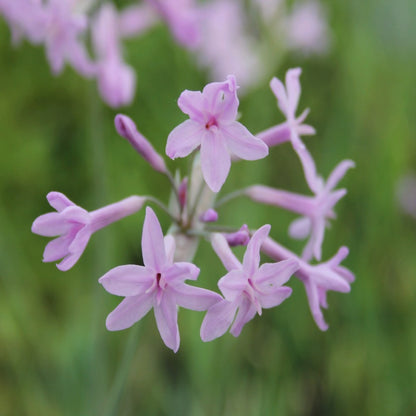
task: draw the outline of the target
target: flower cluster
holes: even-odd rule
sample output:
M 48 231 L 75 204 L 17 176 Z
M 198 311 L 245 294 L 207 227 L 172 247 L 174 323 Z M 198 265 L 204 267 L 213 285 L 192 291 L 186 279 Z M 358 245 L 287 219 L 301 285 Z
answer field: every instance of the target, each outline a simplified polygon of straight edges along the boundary
M 260 47 L 266 39 L 282 39 L 282 34 L 276 27 L 282 29 L 289 49 L 313 53 L 325 49 L 328 42 L 327 28 L 319 4 L 313 0 L 297 6 L 291 13 L 278 7 L 279 1 L 252 0 L 254 9 L 258 9 L 261 22 L 256 25 L 258 32 L 263 27 L 273 32 L 259 41 L 255 36 L 251 36 L 246 29 L 250 19 L 240 0 L 212 0 L 202 3 L 192 0 L 146 0 L 118 11 L 111 2 L 105 2 L 100 6 L 96 0 L 0 0 L 0 12 L 11 28 L 13 43 L 17 43 L 24 38 L 35 44 L 44 44 L 52 73 L 59 74 L 67 62 L 82 76 L 96 79 L 99 91 L 104 101 L 113 108 L 131 104 L 134 97 L 136 82 L 136 74 L 133 68 L 124 61 L 123 42 L 127 39 L 139 36 L 161 21 L 167 26 L 176 42 L 192 52 L 200 66 L 208 69 L 214 79 L 225 77 L 228 73 L 236 73 L 242 86 L 249 86 L 263 79 L 267 73 L 264 56 L 266 49 Z M 271 46 L 277 50 L 277 42 Z M 92 49 L 92 57 L 87 51 Z
M 308 112 L 296 117 L 301 88 L 299 78 L 302 71 L 298 68 L 287 71 L 285 85 L 275 77 L 271 82 L 271 88 L 277 99 L 278 106 L 286 118 L 284 122 L 253 136 L 237 119 L 239 101 L 237 95 L 238 86 L 235 76 L 230 76 L 223 82 L 210 83 L 201 91 L 183 91 L 178 100 L 179 108 L 190 118 L 172 130 L 167 140 L 166 153 L 171 159 L 193 156 L 194 160 L 188 176 L 173 178 L 163 158 L 137 129 L 135 124 L 129 117 L 119 114 L 115 119 L 116 130 L 154 169 L 167 177 L 172 187 L 173 201 L 168 207 L 153 196 L 133 196 L 89 213 L 58 192 L 48 194 L 49 204 L 58 211 L 39 216 L 33 223 L 32 232 L 46 236 L 59 236 L 47 245 L 44 254 L 44 261 L 51 262 L 63 259 L 57 266 L 62 270 L 68 270 L 76 263 L 94 232 L 139 210 L 148 202 L 169 213 L 173 223 L 165 237 L 154 210 L 147 206 L 142 235 L 141 249 L 144 265 L 122 265 L 107 272 L 99 281 L 108 292 L 124 298 L 116 309 L 108 315 L 106 325 L 110 331 L 127 329 L 153 309 L 158 329 L 165 345 L 176 352 L 179 348 L 178 307 L 206 312 L 200 331 L 202 341 L 211 341 L 228 331 L 238 337 L 244 326 L 265 309 L 276 307 L 291 295 L 292 289 L 285 285 L 293 274 L 304 284 L 312 315 L 318 327 L 322 330 L 329 328 L 323 317 L 322 308 L 327 308 L 326 291 L 348 292 L 355 276 L 340 264 L 348 254 L 348 249 L 342 246 L 330 260 L 321 262 L 321 247 L 327 222 L 335 217 L 334 206 L 346 193 L 345 189 L 335 190 L 336 186 L 354 162 L 347 160 L 340 162 L 325 181 L 318 175 L 314 160 L 301 139 L 301 135 L 314 134 L 314 128 L 303 123 Z M 289 141 L 299 157 L 311 195 L 303 195 L 259 185 L 253 185 L 231 193 L 216 201 L 230 170 L 240 159 L 257 160 L 267 157 L 270 147 Z M 257 202 L 269 204 L 289 210 L 302 216 L 290 225 L 289 234 L 296 238 L 309 238 L 300 257 L 269 237 L 271 226 L 266 224 L 256 230 L 250 230 L 246 224 L 236 228 L 215 224 L 221 217 L 217 210 L 227 202 L 238 196 L 246 196 Z M 197 280 L 200 269 L 192 262 L 201 238 L 208 241 L 228 272 L 217 281 L 221 294 L 184 282 Z M 241 263 L 230 247 L 243 244 L 247 248 Z M 267 255 L 273 262 L 261 264 L 261 253 Z

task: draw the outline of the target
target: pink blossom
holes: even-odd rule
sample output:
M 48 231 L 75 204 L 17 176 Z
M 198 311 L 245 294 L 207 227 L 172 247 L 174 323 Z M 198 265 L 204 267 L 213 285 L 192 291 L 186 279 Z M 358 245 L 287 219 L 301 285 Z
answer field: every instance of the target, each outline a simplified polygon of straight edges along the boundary
M 350 285 L 355 279 L 354 275 L 347 269 L 339 264 L 347 257 L 349 251 L 347 247 L 341 247 L 335 255 L 329 260 L 320 264 L 312 265 L 300 259 L 293 253 L 268 237 L 262 245 L 261 250 L 271 258 L 277 261 L 281 260 L 294 259 L 298 262 L 299 267 L 295 274 L 304 284 L 308 299 L 311 312 L 314 319 L 318 327 L 323 331 L 327 330 L 328 326 L 323 316 L 321 308 L 328 308 L 326 296 L 327 291 L 331 290 L 343 293 L 350 293 Z
M 309 236 L 309 239 L 302 256 L 304 260 L 308 261 L 314 256 L 317 260 L 321 260 L 321 247 L 323 242 L 325 229 L 329 224 L 329 220 L 335 218 L 334 207 L 339 200 L 347 193 L 346 189 L 334 190 L 339 181 L 343 178 L 347 170 L 354 167 L 354 162 L 350 160 L 345 160 L 338 164 L 329 177 L 326 183 L 321 180 L 315 196 L 311 197 L 259 185 L 251 186 L 245 190 L 245 194 L 255 201 L 284 208 L 303 216 L 292 223 L 289 228 L 289 234 L 294 238 L 303 239 Z
M 223 234 L 227 242 L 230 247 L 237 246 L 241 245 L 246 246 L 250 240 L 250 233 L 247 224 L 243 224 L 241 228 L 237 231 L 232 233 L 225 233 Z
M 230 333 L 237 337 L 241 332 L 243 326 L 255 316 L 256 312 L 261 316 L 263 308 L 272 308 L 280 304 L 292 293 L 292 289 L 283 285 L 298 268 L 298 261 L 291 259 L 275 263 L 267 263 L 259 267 L 260 261 L 260 248 L 270 230 L 270 225 L 265 225 L 255 232 L 248 244 L 242 264 L 237 260 L 231 251 L 224 237 L 220 234 L 216 234 L 212 240 L 213 247 L 227 269 L 230 272 L 220 279 L 218 285 L 225 298 L 209 308 L 201 327 L 201 337 L 203 341 L 210 341 L 222 335 L 231 327 Z
M 201 165 L 204 179 L 212 191 L 218 192 L 227 178 L 231 164 L 230 153 L 246 160 L 255 160 L 263 158 L 268 155 L 268 148 L 261 140 L 255 137 L 240 123 L 236 121 L 239 102 L 237 95 L 237 87 L 235 77 L 230 75 L 226 82 L 209 83 L 202 92 L 185 90 L 179 98 L 178 105 L 183 112 L 189 115 L 190 119 L 177 126 L 169 135 L 166 148 L 166 154 L 171 158 L 184 157 L 188 155 L 199 146 L 201 146 Z
M 123 61 L 120 40 L 121 36 L 119 28 L 119 18 L 116 10 L 112 4 L 106 3 L 99 10 L 93 21 L 92 28 L 92 37 L 94 48 L 97 58 L 97 76 L 98 86 L 100 93 L 103 98 L 111 107 L 116 108 L 125 105 L 129 105 L 132 101 L 134 97 L 136 82 L 136 76 L 134 70 Z
M 173 236 L 169 235 L 164 238 L 158 219 L 152 209 L 147 207 L 142 236 L 142 251 L 144 266 L 132 265 L 119 266 L 111 270 L 98 280 L 108 292 L 125 298 L 114 311 L 109 314 L 106 321 L 107 329 L 113 331 L 128 328 L 147 314 L 153 308 L 156 321 L 160 334 L 166 346 L 176 352 L 179 347 L 180 339 L 177 320 L 178 316 L 178 305 L 188 309 L 203 311 L 222 299 L 219 295 L 211 291 L 185 284 L 184 280 L 196 280 L 200 269 L 191 263 L 183 262 L 173 262 L 175 243 Z
M 67 271 L 77 262 L 85 249 L 92 234 L 96 231 L 118 220 L 134 213 L 141 209 L 141 208 L 146 199 L 138 196 L 132 196 L 116 203 L 112 204 L 91 212 L 89 212 L 73 203 L 64 194 L 57 192 L 50 192 L 47 196 L 48 202 L 58 212 L 53 212 L 42 215 L 35 220 L 32 225 L 32 232 L 44 236 L 50 237 L 59 236 L 47 244 L 44 251 L 43 262 L 54 262 L 63 258 L 63 260 L 56 266 L 62 271 Z

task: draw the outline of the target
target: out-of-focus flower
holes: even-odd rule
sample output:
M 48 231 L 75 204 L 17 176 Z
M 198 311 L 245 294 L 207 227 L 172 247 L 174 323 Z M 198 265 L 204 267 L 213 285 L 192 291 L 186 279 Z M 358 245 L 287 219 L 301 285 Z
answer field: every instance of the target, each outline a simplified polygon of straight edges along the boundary
M 268 148 L 261 140 L 255 137 L 240 123 L 236 121 L 239 102 L 237 95 L 237 87 L 235 77 L 229 76 L 227 81 L 207 84 L 202 92 L 185 90 L 179 98 L 178 105 L 183 112 L 189 115 L 190 119 L 177 126 L 169 135 L 166 148 L 166 154 L 171 158 L 184 157 L 188 155 L 199 146 L 201 146 L 201 163 L 204 179 L 212 191 L 218 192 L 227 178 L 231 166 L 230 153 L 246 160 L 255 160 L 263 158 L 268 155 Z
M 291 14 L 286 17 L 284 23 L 287 45 L 289 49 L 297 50 L 306 55 L 313 54 L 321 54 L 327 52 L 329 48 L 329 32 L 325 10 L 320 2 L 314 0 L 295 4 Z
M 219 295 L 211 291 L 188 285 L 184 281 L 197 279 L 200 269 L 193 264 L 185 262 L 173 262 L 175 247 L 174 239 L 170 234 L 164 238 L 158 219 L 152 209 L 148 207 L 143 227 L 142 240 L 142 251 L 144 266 L 132 265 L 119 266 L 111 270 L 98 280 L 108 292 L 125 298 L 114 311 L 108 315 L 106 325 L 109 330 L 121 330 L 129 327 L 142 318 L 153 308 L 158 329 L 166 346 L 175 352 L 179 349 L 180 339 L 177 320 L 178 314 L 178 305 L 188 309 L 203 311 L 222 299 Z
M 401 208 L 407 214 L 412 216 L 416 218 L 416 174 L 409 174 L 402 177 L 398 182 L 396 191 L 397 193 L 397 198 Z
M 120 39 L 118 14 L 112 4 L 107 3 L 102 6 L 95 17 L 92 28 L 92 39 L 97 59 L 97 78 L 99 90 L 104 100 L 111 106 L 115 108 L 130 104 L 134 97 L 136 81 L 136 75 L 132 68 L 123 62 Z
M 224 334 L 232 324 L 230 332 L 235 336 L 239 336 L 244 325 L 252 319 L 256 313 L 262 315 L 262 308 L 272 308 L 279 305 L 292 293 L 292 289 L 283 285 L 298 268 L 297 260 L 291 259 L 275 263 L 268 263 L 260 266 L 260 248 L 270 230 L 270 225 L 265 225 L 256 231 L 248 244 L 242 266 L 231 252 L 223 236 L 219 234 L 213 235 L 212 244 L 214 249 L 229 272 L 219 280 L 218 285 L 225 299 L 209 308 L 201 327 L 201 337 L 203 341 L 210 341 Z
M 48 202 L 58 212 L 53 212 L 42 215 L 35 220 L 32 225 L 32 232 L 44 236 L 51 237 L 60 236 L 47 244 L 44 251 L 43 262 L 54 262 L 63 258 L 63 260 L 56 266 L 62 271 L 67 271 L 77 262 L 85 249 L 92 234 L 100 229 L 105 227 L 110 224 L 136 212 L 141 209 L 146 199 L 138 196 L 132 196 L 116 203 L 112 204 L 91 212 L 89 212 L 73 203 L 64 194 L 57 192 L 50 192 L 47 196 Z

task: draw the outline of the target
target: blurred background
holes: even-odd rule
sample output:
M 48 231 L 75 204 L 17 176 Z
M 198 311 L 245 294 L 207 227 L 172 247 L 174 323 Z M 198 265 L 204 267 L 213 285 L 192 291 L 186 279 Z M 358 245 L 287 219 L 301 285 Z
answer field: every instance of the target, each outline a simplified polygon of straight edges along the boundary
M 193 54 L 174 43 L 166 27 L 159 26 L 125 44 L 125 53 L 137 73 L 137 90 L 133 105 L 116 111 L 103 104 L 93 82 L 84 79 L 67 67 L 62 75 L 53 77 L 42 50 L 25 42 L 17 48 L 12 46 L 9 28 L 0 18 L 0 415 L 162 415 L 177 416 L 234 415 L 416 415 L 416 264 L 415 247 L 416 219 L 400 211 L 395 191 L 400 177 L 416 170 L 416 118 L 413 113 L 416 96 L 416 3 L 412 0 L 327 1 L 323 2 L 329 27 L 330 46 L 326 53 L 310 56 L 295 52 L 280 54 L 270 73 L 282 78 L 289 67 L 303 67 L 301 108 L 312 108 L 307 121 L 317 129 L 317 136 L 304 139 L 325 178 L 338 162 L 349 157 L 357 163 L 340 185 L 349 191 L 336 208 L 338 218 L 326 234 L 323 257 L 330 258 L 342 244 L 351 249 L 344 264 L 357 275 L 350 294 L 329 293 L 330 310 L 323 312 L 331 328 L 325 334 L 317 328 L 311 316 L 302 283 L 292 278 L 293 295 L 285 303 L 248 323 L 237 340 L 229 334 L 208 344 L 198 338 L 203 313 L 180 310 L 181 347 L 176 355 L 163 345 L 151 313 L 129 330 L 113 333 L 105 330 L 105 317 L 121 300 L 105 292 L 96 280 L 113 266 L 141 261 L 140 240 L 143 211 L 95 234 L 80 261 L 69 272 L 59 272 L 53 263 L 45 264 L 40 261 L 47 239 L 30 233 L 32 220 L 51 209 L 44 198 L 50 190 L 60 191 L 89 211 L 132 194 L 156 194 L 166 202 L 170 189 L 164 177 L 156 173 L 115 132 L 113 118 L 120 111 L 135 119 L 139 129 L 162 154 L 169 131 L 186 118 L 175 104 L 182 89 L 199 90 L 212 78 L 196 64 Z M 308 192 L 299 163 L 289 144 L 273 148 L 268 160 L 234 165 L 224 192 L 257 182 L 298 192 Z M 220 212 L 222 222 L 237 226 L 247 222 L 252 229 L 270 221 L 274 238 L 299 253 L 302 245 L 288 238 L 287 228 L 294 215 L 242 199 L 233 201 Z M 240 97 L 241 120 L 253 133 L 283 121 L 266 79 Z M 213 288 L 224 270 L 206 242 L 201 243 L 197 256 L 201 286 Z M 164 231 L 170 225 L 167 217 L 158 212 Z M 186 168 L 186 160 L 169 166 Z

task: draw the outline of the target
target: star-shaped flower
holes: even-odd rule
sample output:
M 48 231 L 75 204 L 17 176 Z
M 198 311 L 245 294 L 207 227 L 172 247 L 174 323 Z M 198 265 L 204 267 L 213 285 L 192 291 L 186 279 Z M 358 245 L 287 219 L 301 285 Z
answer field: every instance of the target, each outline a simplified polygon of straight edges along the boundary
M 114 311 L 109 314 L 106 321 L 107 329 L 114 331 L 128 328 L 147 314 L 153 308 L 158 329 L 165 345 L 175 352 L 179 349 L 180 339 L 177 320 L 178 316 L 178 306 L 198 311 L 204 311 L 221 299 L 220 295 L 208 290 L 188 285 L 184 281 L 189 279 L 196 280 L 199 273 L 199 268 L 189 262 L 173 262 L 175 243 L 173 236 L 168 235 L 164 238 L 160 224 L 155 214 L 151 208 L 147 207 L 142 236 L 142 251 L 144 266 L 134 265 L 126 265 L 117 267 L 111 270 L 98 280 L 108 292 L 125 298 Z
M 212 306 L 208 311 L 201 326 L 201 337 L 203 341 L 210 341 L 222 335 L 231 327 L 230 333 L 237 337 L 241 332 L 243 326 L 255 316 L 256 312 L 261 316 L 263 308 L 271 308 L 280 304 L 292 293 L 292 289 L 283 285 L 298 268 L 298 263 L 294 258 L 276 263 L 267 263 L 260 266 L 260 247 L 270 232 L 270 225 L 265 225 L 254 233 L 248 244 L 242 264 L 235 258 L 228 245 L 224 236 L 216 233 L 212 241 L 213 247 L 227 269 L 229 273 L 220 279 L 218 285 L 223 294 L 225 299 Z
M 268 155 L 268 147 L 259 139 L 255 137 L 240 123 L 236 121 L 239 102 L 237 95 L 237 87 L 235 77 L 230 75 L 226 82 L 209 83 L 202 92 L 185 90 L 179 98 L 178 105 L 183 112 L 189 115 L 190 119 L 177 126 L 169 135 L 166 148 L 166 154 L 173 159 L 186 156 L 199 146 L 201 147 L 201 162 L 203 177 L 212 191 L 218 192 L 226 180 L 231 164 L 230 153 L 242 159 L 249 160 L 255 160 L 263 158 Z

